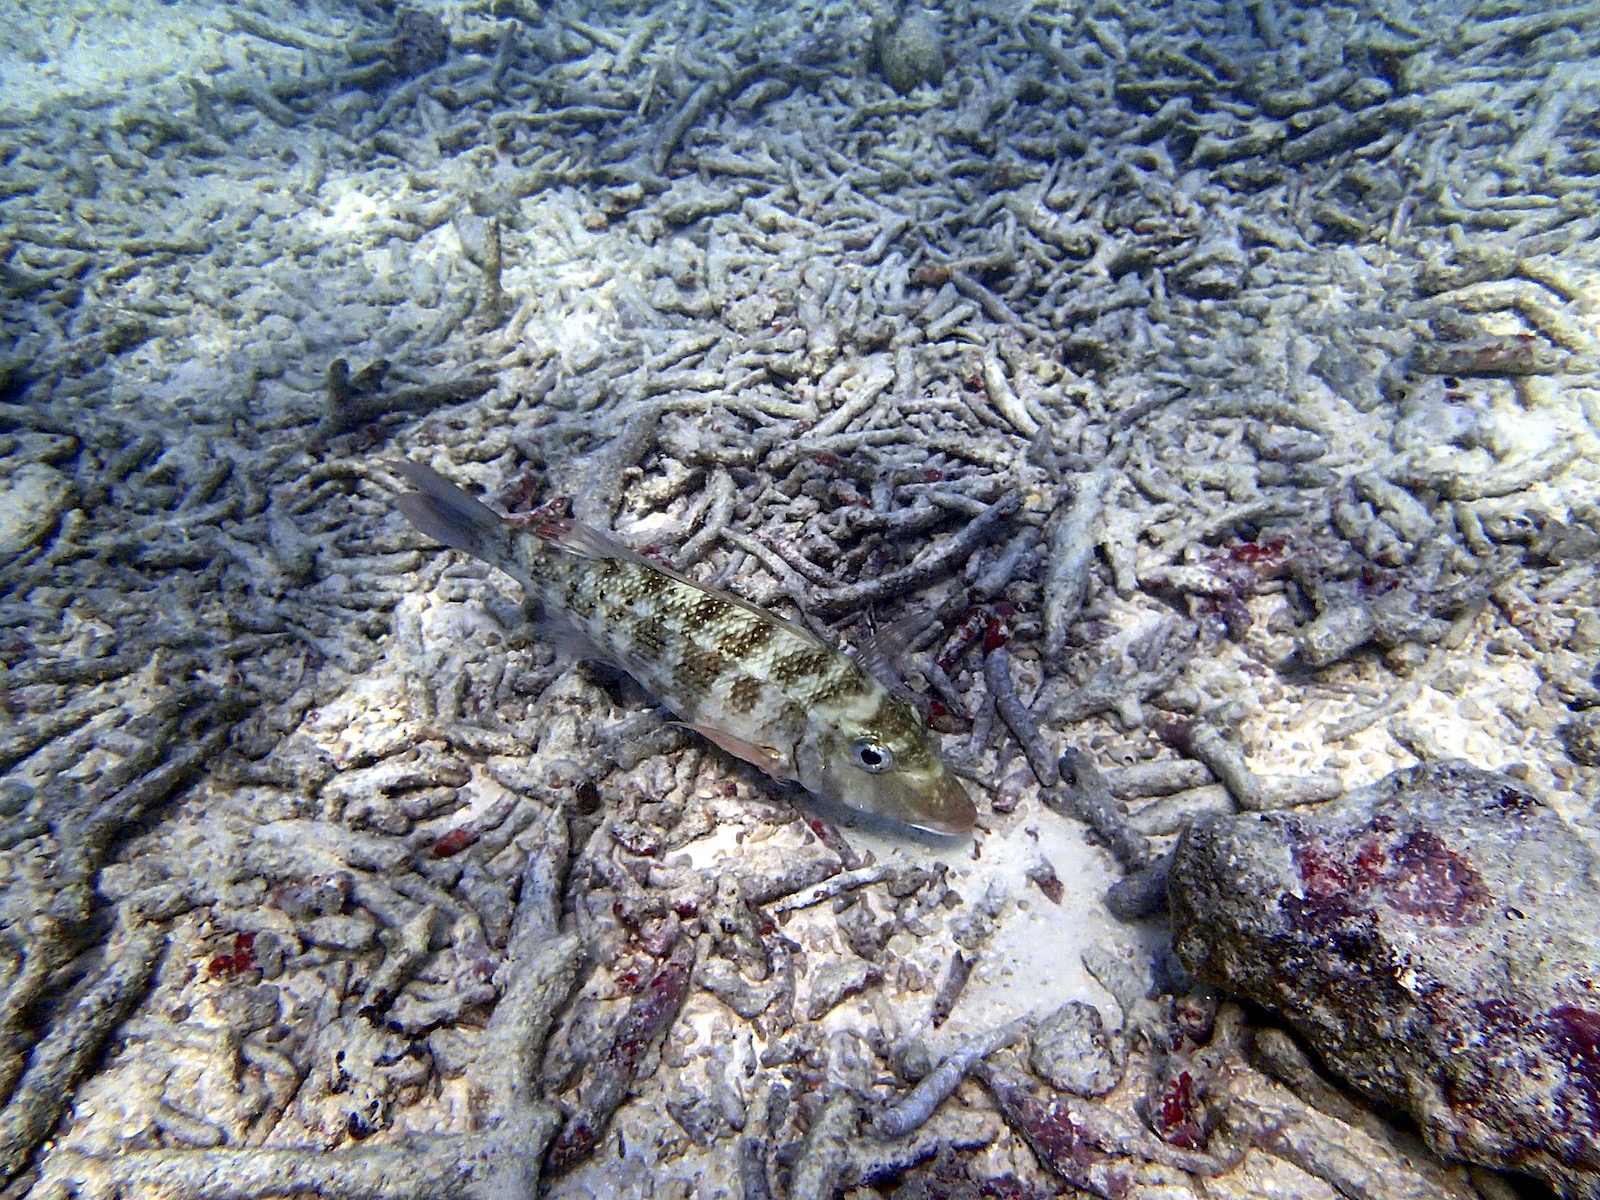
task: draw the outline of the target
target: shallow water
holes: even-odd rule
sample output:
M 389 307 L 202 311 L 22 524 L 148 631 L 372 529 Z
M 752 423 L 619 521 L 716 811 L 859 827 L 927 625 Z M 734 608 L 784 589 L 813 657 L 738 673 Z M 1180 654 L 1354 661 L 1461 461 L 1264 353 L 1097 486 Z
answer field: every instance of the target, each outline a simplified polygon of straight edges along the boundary
M 591 1122 L 596 1148 L 547 1181 L 550 1195 L 791 1195 L 1056 1186 L 995 1083 L 969 1079 L 914 1134 L 885 1144 L 867 1126 L 929 1066 L 1016 1017 L 1089 1002 L 1126 1043 L 1126 1081 L 1090 1109 L 1151 1139 L 1165 988 L 1177 993 L 1162 914 L 1117 920 L 1104 894 L 1204 813 L 1322 801 L 1420 761 L 1456 756 L 1525 781 L 1596 843 L 1597 496 L 1595 15 L 1584 7 L 1254 3 L 950 5 L 900 15 L 847 4 L 383 5 L 125 3 L 32 4 L 0 13 L 0 661 L 4 666 L 0 1135 L 15 1196 L 163 1187 L 182 1197 L 306 1190 L 395 1197 L 527 1190 L 535 1148 Z M 899 667 L 981 810 L 974 839 L 929 839 L 814 805 L 672 724 L 611 674 L 572 664 L 539 640 L 512 581 L 418 536 L 393 510 L 396 455 L 424 462 L 515 515 L 545 502 L 848 647 L 915 617 Z M 1252 1149 L 1239 1164 L 1111 1153 L 1139 1194 L 1327 1195 L 1356 1185 L 1326 1164 L 1341 1153 L 1377 1165 L 1374 1195 L 1500 1195 L 1501 1181 L 1444 1165 L 1367 1115 L 1317 1124 L 1323 1155 Z M 1063 748 L 1083 750 L 1111 787 L 1099 834 L 1069 815 L 1089 785 L 1057 777 Z M 1240 1060 L 1240 1106 L 1287 1103 Z M 1028 1072 L 1023 1043 L 991 1056 L 996 1071 Z

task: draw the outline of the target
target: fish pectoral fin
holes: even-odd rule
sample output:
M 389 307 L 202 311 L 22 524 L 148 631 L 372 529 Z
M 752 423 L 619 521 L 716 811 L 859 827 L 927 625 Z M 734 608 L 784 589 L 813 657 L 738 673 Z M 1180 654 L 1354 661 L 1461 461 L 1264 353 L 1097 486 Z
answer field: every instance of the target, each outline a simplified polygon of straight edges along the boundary
M 790 781 L 797 778 L 789 756 L 776 747 L 750 742 L 724 730 L 683 721 L 684 726 L 699 733 L 728 753 L 756 766 L 773 778 L 782 781 Z

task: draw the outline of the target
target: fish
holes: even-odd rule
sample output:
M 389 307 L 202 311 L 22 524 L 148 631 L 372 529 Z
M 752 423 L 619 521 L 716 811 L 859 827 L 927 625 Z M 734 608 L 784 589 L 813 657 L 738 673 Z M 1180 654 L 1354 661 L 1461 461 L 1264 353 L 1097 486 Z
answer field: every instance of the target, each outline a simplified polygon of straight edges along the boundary
M 977 818 L 973 802 L 942 760 L 915 706 L 867 672 L 856 660 L 799 626 L 718 588 L 707 586 L 662 563 L 646 558 L 609 535 L 572 519 L 544 516 L 515 524 L 421 463 L 403 460 L 389 464 L 415 489 L 396 497 L 395 507 L 424 535 L 491 564 L 518 582 L 541 606 L 554 633 L 577 637 L 588 653 L 626 671 L 688 727 L 779 781 L 794 781 L 812 793 L 861 813 L 936 834 L 969 833 Z

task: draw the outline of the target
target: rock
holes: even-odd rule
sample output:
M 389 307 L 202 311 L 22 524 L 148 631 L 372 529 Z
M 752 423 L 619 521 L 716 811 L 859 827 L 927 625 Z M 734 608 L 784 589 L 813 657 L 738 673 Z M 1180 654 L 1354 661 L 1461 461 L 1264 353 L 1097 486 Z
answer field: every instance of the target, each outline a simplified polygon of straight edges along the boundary
M 1171 269 L 1168 278 L 1174 289 L 1195 298 L 1225 298 L 1236 295 L 1240 291 L 1248 265 L 1248 258 L 1235 230 L 1224 228 L 1203 236 L 1189 256 Z
M 443 63 L 448 58 L 450 46 L 448 34 L 441 20 L 432 12 L 411 8 L 402 8 L 396 12 L 393 38 L 385 54 L 396 76 L 401 79 L 408 79 L 424 73 Z
M 1300 631 L 1296 641 L 1296 654 L 1300 661 L 1314 670 L 1328 665 L 1370 641 L 1377 629 L 1372 615 L 1364 603 L 1352 602 L 1331 608 Z
M 1116 1041 L 1105 1031 L 1099 1011 L 1091 1005 L 1072 1000 L 1047 1018 L 1032 1036 L 1030 1065 L 1036 1074 L 1056 1089 L 1084 1097 L 1100 1096 L 1114 1089 L 1122 1079 L 1125 1057 Z
M 1600 710 L 1591 709 L 1577 714 L 1572 721 L 1563 726 L 1560 732 L 1567 754 L 1574 762 L 1587 767 L 1600 766 Z
M 1338 102 L 1347 109 L 1355 110 L 1386 102 L 1393 97 L 1393 86 L 1386 80 L 1375 77 L 1366 77 L 1359 79 L 1339 95 Z
M 1411 1114 L 1431 1148 L 1446 1157 L 1539 1175 L 1570 1200 L 1600 1199 L 1600 861 L 1583 840 L 1521 783 L 1459 762 L 1438 762 L 1403 771 L 1313 812 L 1213 815 L 1190 828 L 1176 851 L 1170 891 L 1176 953 L 1198 978 L 1232 990 L 1284 1016 L 1337 1073 L 1377 1103 Z
M 943 42 L 937 25 L 926 15 L 914 13 L 893 20 L 882 21 L 876 26 L 874 40 L 880 69 L 889 83 L 901 94 L 908 93 L 920 83 L 927 82 L 937 86 L 943 82 L 945 67 Z
M 0 564 L 40 542 L 55 526 L 60 514 L 72 501 L 73 487 L 69 479 L 56 469 L 40 463 L 28 462 L 7 473 L 0 473 Z

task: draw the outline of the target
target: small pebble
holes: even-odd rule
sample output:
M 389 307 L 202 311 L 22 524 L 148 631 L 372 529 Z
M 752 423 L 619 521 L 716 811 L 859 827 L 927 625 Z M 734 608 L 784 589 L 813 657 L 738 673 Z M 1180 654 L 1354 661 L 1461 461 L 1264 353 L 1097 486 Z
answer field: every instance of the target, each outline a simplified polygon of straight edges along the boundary
M 1103 1095 L 1115 1088 L 1122 1078 L 1124 1058 L 1114 1038 L 1105 1031 L 1099 1011 L 1093 1006 L 1079 1001 L 1070 1001 L 1049 1017 L 1033 1035 L 1029 1062 L 1036 1074 L 1059 1090 L 1086 1097 Z

